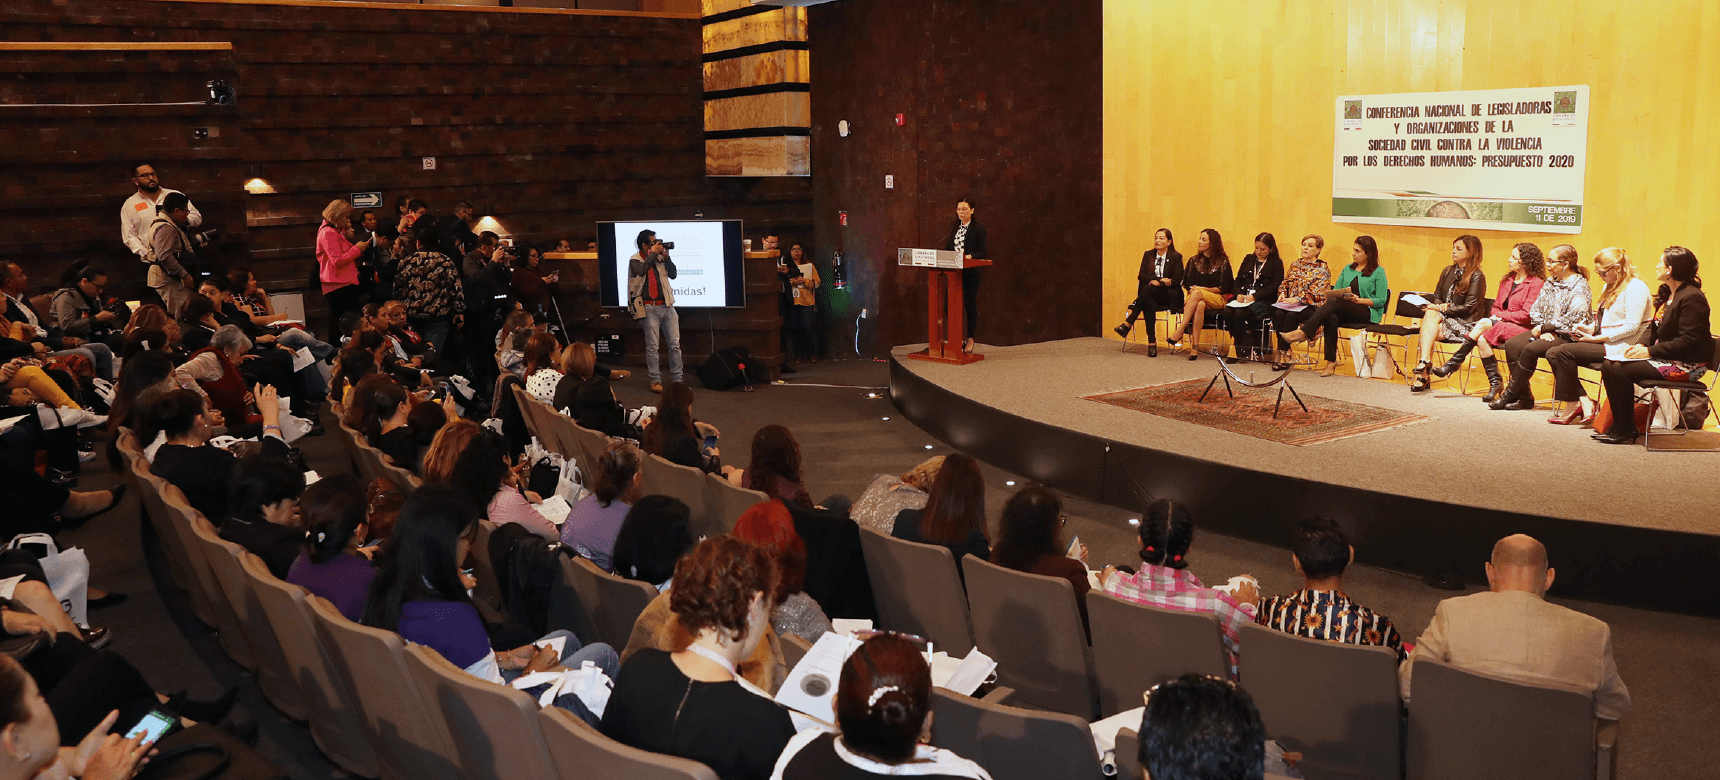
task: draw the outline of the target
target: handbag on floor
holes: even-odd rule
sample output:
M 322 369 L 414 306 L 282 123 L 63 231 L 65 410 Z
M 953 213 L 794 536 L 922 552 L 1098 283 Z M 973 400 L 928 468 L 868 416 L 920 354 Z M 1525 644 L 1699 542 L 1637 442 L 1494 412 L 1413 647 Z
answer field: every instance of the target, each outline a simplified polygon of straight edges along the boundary
M 30 548 L 25 551 L 37 555 L 50 589 L 72 621 L 79 626 L 88 628 L 87 609 L 87 592 L 90 568 L 87 556 L 81 548 L 73 547 L 63 551 L 59 549 L 53 537 L 45 532 L 17 535 L 0 550 L 24 549 L 28 546 L 41 546 L 42 552 Z
M 157 754 L 136 774 L 137 780 L 286 780 L 287 774 L 251 747 L 217 727 L 206 723 L 198 723 L 187 728 L 168 734 L 156 743 Z

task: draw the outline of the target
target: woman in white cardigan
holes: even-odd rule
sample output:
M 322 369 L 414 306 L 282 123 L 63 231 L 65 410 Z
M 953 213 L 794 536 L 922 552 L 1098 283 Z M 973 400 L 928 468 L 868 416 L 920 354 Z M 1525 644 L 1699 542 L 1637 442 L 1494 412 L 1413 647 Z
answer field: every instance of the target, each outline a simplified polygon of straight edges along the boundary
M 1598 314 L 1592 325 L 1579 332 L 1572 342 L 1553 348 L 1546 353 L 1546 359 L 1554 375 L 1555 412 L 1548 422 L 1564 425 L 1591 425 L 1596 411 L 1595 402 L 1587 396 L 1577 374 L 1578 367 L 1600 368 L 1605 359 L 1621 359 L 1626 348 L 1637 343 L 1651 316 L 1651 293 L 1646 283 L 1638 277 L 1629 257 L 1622 248 L 1608 247 L 1594 256 L 1594 270 L 1605 285 L 1597 302 Z

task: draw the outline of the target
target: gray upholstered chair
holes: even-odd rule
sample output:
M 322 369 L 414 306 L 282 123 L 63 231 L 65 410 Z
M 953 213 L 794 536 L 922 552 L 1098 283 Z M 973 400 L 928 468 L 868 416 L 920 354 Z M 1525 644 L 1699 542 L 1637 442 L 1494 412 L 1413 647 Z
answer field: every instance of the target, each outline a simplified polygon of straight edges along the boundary
M 658 754 L 628 746 L 610 739 L 569 713 L 554 706 L 539 711 L 538 716 L 541 728 L 561 780 L 585 780 L 589 778 L 625 778 L 629 780 L 717 780 L 716 774 L 705 765 L 692 760 Z
M 1142 693 L 1153 686 L 1188 673 L 1228 677 L 1228 665 L 1223 648 L 1219 622 L 1216 615 L 1161 609 L 1128 601 L 1095 589 L 1086 594 L 1095 673 L 1098 682 L 1101 714 L 1106 716 L 1142 706 Z
M 538 702 L 531 696 L 513 688 L 477 678 L 449 662 L 434 650 L 416 644 L 405 647 L 405 662 L 434 711 L 444 717 L 461 772 L 467 780 L 503 780 L 548 777 L 555 771 L 537 719 Z
M 916 543 L 887 536 L 865 527 L 860 528 L 860 540 L 879 615 L 881 628 L 919 635 L 954 657 L 964 657 L 974 646 L 973 630 L 963 586 L 951 551 L 944 546 Z
M 1416 659 L 1413 669 L 1407 733 L 1406 772 L 1407 780 L 1440 780 L 1444 778 L 1534 780 L 1593 778 L 1608 780 L 1616 776 L 1616 725 L 1594 719 L 1592 694 L 1503 680 L 1466 671 L 1433 659 Z
M 1311 777 L 1370 778 L 1398 776 L 1402 763 L 1402 708 L 1398 686 L 1396 652 L 1384 647 L 1355 645 L 1299 637 L 1252 623 L 1241 628 L 1240 677 L 1258 707 L 1268 736 L 1304 756 L 1300 765 Z
M 931 706 L 934 714 L 931 744 L 978 763 L 995 780 L 1039 780 L 1043 778 L 1098 780 L 1103 777 L 1092 734 L 1085 719 L 1073 715 L 1019 708 L 959 694 L 943 688 L 933 688 Z
M 999 683 L 1016 689 L 1016 698 L 1023 703 L 1091 719 L 1095 716 L 1097 702 L 1090 652 L 1072 587 L 1067 579 L 1029 574 L 998 566 L 969 554 L 962 561 L 976 645 L 998 663 Z

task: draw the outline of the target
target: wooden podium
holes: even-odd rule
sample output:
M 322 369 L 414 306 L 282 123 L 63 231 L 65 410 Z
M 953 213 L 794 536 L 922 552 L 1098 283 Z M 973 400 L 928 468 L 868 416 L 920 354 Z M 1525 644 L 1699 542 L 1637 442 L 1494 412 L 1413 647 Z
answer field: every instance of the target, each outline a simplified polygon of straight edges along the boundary
M 962 352 L 965 319 L 961 270 L 968 268 L 983 267 L 993 264 L 987 259 L 963 259 L 962 255 L 952 251 L 925 249 L 898 248 L 898 266 L 925 267 L 928 271 L 928 347 L 925 351 L 908 354 L 909 358 L 961 365 L 984 360 L 983 354 Z M 947 291 L 940 296 L 940 280 Z

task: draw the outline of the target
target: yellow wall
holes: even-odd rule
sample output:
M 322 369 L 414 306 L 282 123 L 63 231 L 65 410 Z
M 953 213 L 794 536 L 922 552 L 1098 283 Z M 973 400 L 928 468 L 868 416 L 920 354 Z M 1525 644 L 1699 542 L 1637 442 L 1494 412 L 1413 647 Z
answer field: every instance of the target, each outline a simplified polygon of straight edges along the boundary
M 1376 237 L 1393 290 L 1430 289 L 1448 256 L 1456 230 L 1334 223 L 1330 216 L 1334 99 L 1337 95 L 1588 84 L 1591 88 L 1583 234 L 1572 236 L 1481 231 L 1491 288 L 1501 276 L 1511 245 L 1573 243 L 1585 261 L 1606 245 L 1624 246 L 1642 273 L 1650 273 L 1661 248 L 1677 243 L 1694 249 L 1710 279 L 1720 279 L 1720 38 L 1720 0 L 1106 0 L 1104 14 L 1104 319 L 1100 331 L 1108 334 L 1134 296 L 1139 259 L 1157 227 L 1169 226 L 1185 256 L 1192 254 L 1197 232 L 1210 226 L 1222 234 L 1234 263 L 1250 250 L 1255 232 L 1272 231 L 1288 264 L 1306 232 L 1324 235 L 1328 264 L 1347 262 L 1352 238 L 1363 233 Z

